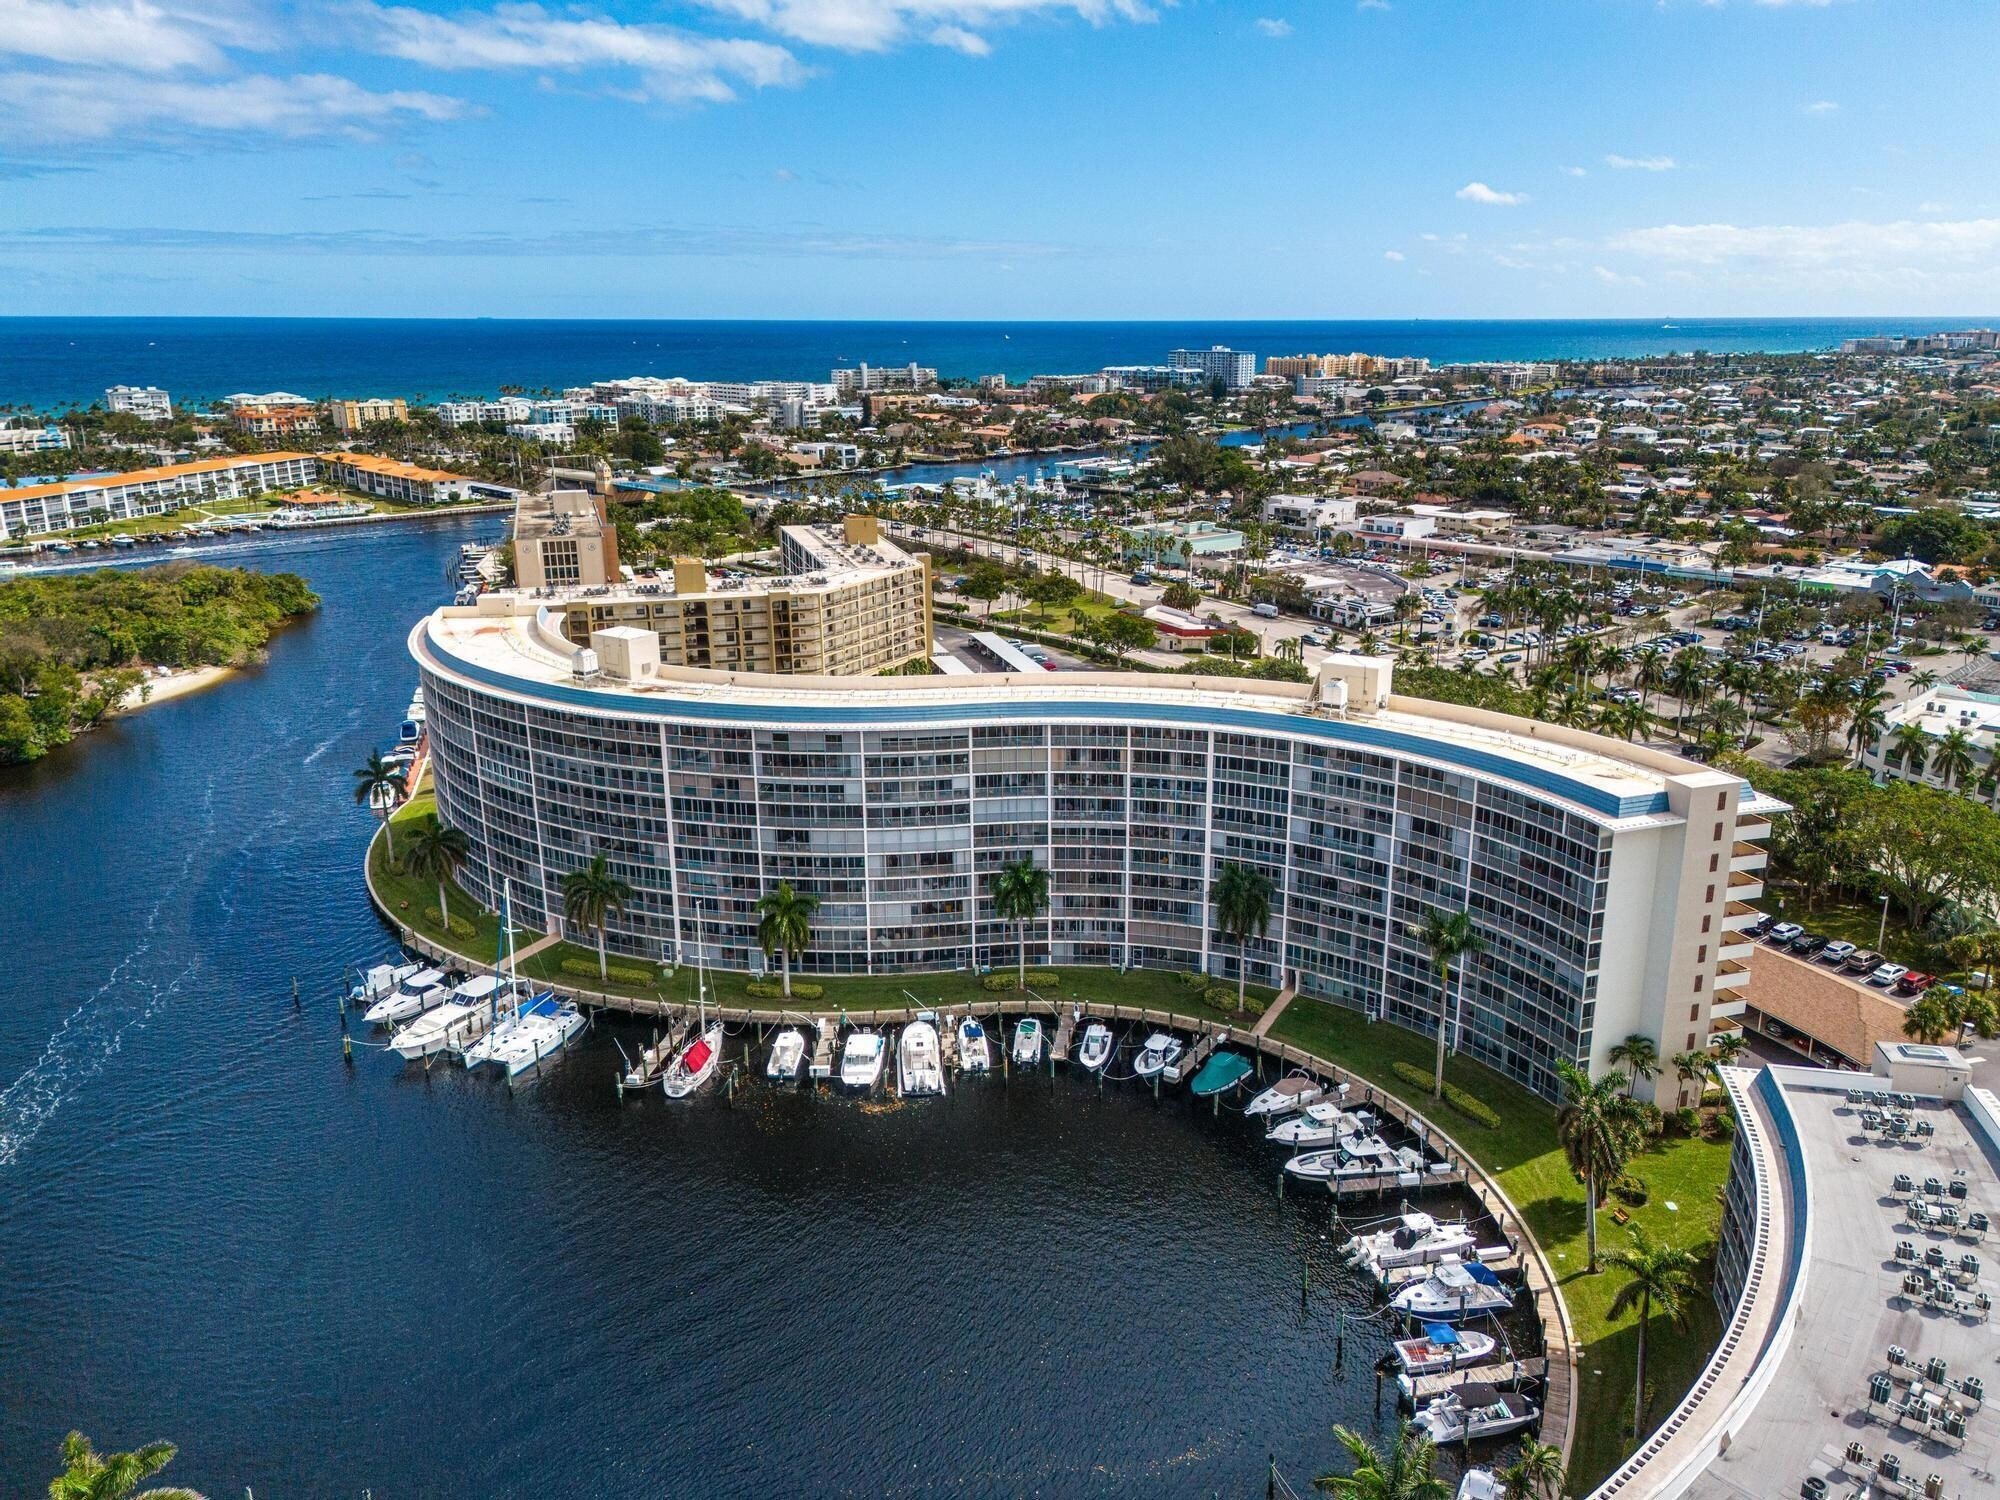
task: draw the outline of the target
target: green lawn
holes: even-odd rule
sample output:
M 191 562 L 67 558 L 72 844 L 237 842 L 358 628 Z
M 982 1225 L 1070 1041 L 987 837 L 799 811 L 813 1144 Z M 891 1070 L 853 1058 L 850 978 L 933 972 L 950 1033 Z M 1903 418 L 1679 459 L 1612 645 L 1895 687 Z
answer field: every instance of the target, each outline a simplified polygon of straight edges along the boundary
M 1584 1197 L 1554 1138 L 1555 1109 L 1515 1083 L 1467 1058 L 1452 1058 L 1446 1077 L 1489 1103 L 1503 1117 L 1500 1128 L 1482 1127 L 1412 1089 L 1391 1071 L 1398 1060 L 1431 1070 L 1433 1042 L 1387 1023 L 1371 1024 L 1343 1008 L 1302 999 L 1288 1008 L 1273 1027 L 1273 1036 L 1326 1057 L 1429 1114 L 1492 1174 L 1527 1220 L 1559 1280 L 1578 1337 L 1580 1409 L 1572 1462 L 1573 1492 L 1586 1493 L 1635 1446 L 1622 1432 L 1630 1406 L 1636 1349 L 1636 1320 L 1629 1314 L 1613 1323 L 1607 1311 L 1625 1277 L 1618 1271 L 1588 1276 Z M 1704 1248 L 1717 1237 L 1721 1211 L 1718 1196 L 1728 1173 L 1728 1144 L 1669 1138 L 1635 1162 L 1630 1170 L 1650 1188 L 1646 1205 L 1626 1211 L 1660 1241 Z M 1662 1420 L 1694 1380 L 1720 1338 L 1720 1320 L 1703 1289 L 1683 1334 L 1656 1318 L 1649 1346 L 1649 1428 Z M 1610 1217 L 1613 1199 L 1599 1215 L 1600 1247 L 1606 1250 L 1625 1242 L 1626 1234 Z
M 1103 968 L 1061 968 L 1054 984 L 1030 984 L 1037 996 L 1060 1003 L 1074 1001 L 1090 1006 L 1121 1005 L 1227 1021 L 1234 1015 L 1233 1004 L 1218 1009 L 1205 1004 L 1196 988 L 1182 983 L 1174 972 L 1140 969 L 1125 973 Z M 795 976 L 795 981 L 822 985 L 826 994 L 810 1008 L 828 1010 L 900 1009 L 913 1004 L 942 1009 L 1006 998 L 1005 993 L 984 991 L 978 974 L 959 971 L 909 976 Z M 752 976 L 731 972 L 710 974 L 711 993 L 721 1004 L 771 1007 L 782 1002 L 749 997 L 746 987 Z M 1247 991 L 1253 1002 L 1268 1002 L 1274 992 L 1252 984 Z
M 1881 925 L 1880 903 L 1854 902 L 1823 894 L 1809 911 L 1801 893 L 1772 883 L 1758 905 L 1781 921 L 1797 922 L 1810 931 L 1833 939 L 1853 942 L 1863 949 L 1875 949 Z M 1892 904 L 1882 951 L 1888 959 L 1915 969 L 1928 969 L 1936 956 L 1924 942 L 1903 926 Z

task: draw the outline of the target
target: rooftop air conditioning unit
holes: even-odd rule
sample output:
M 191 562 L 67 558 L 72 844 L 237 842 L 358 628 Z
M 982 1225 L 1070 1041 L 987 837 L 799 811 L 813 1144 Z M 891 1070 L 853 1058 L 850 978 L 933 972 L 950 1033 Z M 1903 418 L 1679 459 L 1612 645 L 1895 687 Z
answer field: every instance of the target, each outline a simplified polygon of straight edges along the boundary
M 573 675 L 577 680 L 589 680 L 599 676 L 600 668 L 597 652 L 585 646 L 574 651 L 571 658 Z

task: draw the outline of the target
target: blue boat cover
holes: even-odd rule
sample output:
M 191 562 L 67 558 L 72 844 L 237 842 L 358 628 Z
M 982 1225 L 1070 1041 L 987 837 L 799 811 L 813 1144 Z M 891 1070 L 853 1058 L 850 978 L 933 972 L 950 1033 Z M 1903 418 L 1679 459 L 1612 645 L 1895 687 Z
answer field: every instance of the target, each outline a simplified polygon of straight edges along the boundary
M 1423 1328 L 1425 1337 L 1432 1343 L 1442 1346 L 1450 1346 L 1459 1344 L 1460 1340 L 1455 1330 L 1450 1325 L 1442 1323 L 1424 1323 Z
M 1474 1280 L 1490 1286 L 1500 1286 L 1497 1276 L 1491 1269 L 1482 1262 L 1474 1261 L 1466 1264 L 1465 1269 Z

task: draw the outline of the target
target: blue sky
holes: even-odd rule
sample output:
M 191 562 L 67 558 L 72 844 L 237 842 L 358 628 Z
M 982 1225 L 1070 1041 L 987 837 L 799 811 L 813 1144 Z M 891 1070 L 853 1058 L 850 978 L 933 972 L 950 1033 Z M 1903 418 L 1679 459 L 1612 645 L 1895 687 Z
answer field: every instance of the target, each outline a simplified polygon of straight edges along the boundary
M 575 6 L 370 0 L 0 0 L 0 313 L 506 316 L 1136 318 L 1973 314 L 2000 312 L 2000 115 L 1990 100 L 2000 12 L 1989 0 L 765 0 Z

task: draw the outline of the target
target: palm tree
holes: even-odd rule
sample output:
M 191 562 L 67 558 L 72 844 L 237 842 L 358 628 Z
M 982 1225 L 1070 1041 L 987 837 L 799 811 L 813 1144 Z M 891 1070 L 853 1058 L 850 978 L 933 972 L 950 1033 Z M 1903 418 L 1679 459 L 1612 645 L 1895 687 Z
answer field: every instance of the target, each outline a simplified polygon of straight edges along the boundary
M 811 942 L 811 920 L 821 905 L 819 895 L 795 890 L 789 881 L 783 881 L 758 900 L 757 909 L 759 913 L 758 940 L 767 960 L 776 954 L 780 961 L 783 993 L 787 999 L 791 996 L 790 963 L 794 955 L 802 955 Z
M 1659 1048 L 1652 1038 L 1635 1032 L 1608 1050 L 1608 1060 L 1623 1070 L 1628 1078 L 1628 1095 L 1635 1091 L 1637 1082 L 1642 1079 L 1651 1080 L 1659 1071 Z
M 1252 936 L 1261 938 L 1267 931 L 1272 913 L 1273 881 L 1264 870 L 1228 860 L 1219 867 L 1212 886 L 1211 897 L 1221 929 L 1239 948 L 1238 1015 L 1244 1012 L 1248 962 L 1247 943 Z
M 1411 928 L 1411 936 L 1426 946 L 1440 985 L 1437 1021 L 1433 1094 L 1435 1098 L 1443 1098 L 1444 1068 L 1446 1052 L 1447 1000 L 1450 990 L 1453 965 L 1458 964 L 1462 1004 L 1463 965 L 1458 960 L 1483 952 L 1488 944 L 1475 928 L 1470 911 L 1447 913 L 1437 908 L 1429 908 L 1421 924 Z
M 1555 1064 L 1565 1095 L 1557 1117 L 1557 1134 L 1572 1172 L 1586 1184 L 1589 1273 L 1598 1271 L 1597 1219 L 1600 1184 L 1617 1175 L 1637 1149 L 1639 1133 L 1636 1107 L 1625 1093 L 1626 1076 L 1614 1070 L 1593 1082 L 1586 1071 L 1565 1058 Z
M 1450 1500 L 1452 1487 L 1435 1473 L 1436 1449 L 1430 1439 L 1408 1423 L 1400 1425 L 1394 1443 L 1385 1451 L 1379 1450 L 1362 1435 L 1344 1426 L 1336 1426 L 1333 1432 L 1348 1456 L 1351 1471 L 1348 1475 L 1324 1474 L 1314 1480 L 1315 1488 L 1354 1500 Z
M 138 1500 L 203 1500 L 196 1490 L 180 1487 L 164 1487 L 138 1491 L 136 1486 L 166 1466 L 178 1453 L 174 1444 L 163 1441 L 151 1442 L 132 1452 L 99 1455 L 84 1434 L 72 1430 L 64 1440 L 61 1452 L 66 1471 L 50 1482 L 48 1489 L 50 1500 Z
M 1915 760 L 1917 777 L 1924 775 L 1929 762 L 1931 737 L 1920 725 L 1909 723 L 1899 726 L 1891 735 L 1888 755 L 1898 761 L 1907 774 L 1911 760 Z
M 1019 940 L 1017 986 L 1025 991 L 1026 926 L 1049 905 L 1049 872 L 1035 864 L 1032 855 L 1025 855 L 993 873 L 989 880 L 989 892 L 998 918 L 1016 923 Z
M 1716 1061 L 1710 1052 L 1696 1049 L 1676 1053 L 1671 1060 L 1679 1088 L 1678 1097 L 1683 1097 L 1686 1085 L 1698 1079 L 1705 1081 L 1712 1076 Z
M 1941 994 L 1928 992 L 1908 1005 L 1902 1024 L 1902 1030 L 1905 1035 L 1923 1043 L 1937 1043 L 1952 1031 L 1952 1018 Z
M 353 773 L 357 783 L 354 799 L 357 804 L 368 804 L 376 810 L 383 826 L 389 861 L 394 862 L 393 834 L 389 827 L 390 817 L 406 787 L 407 775 L 405 768 L 385 762 L 379 752 L 371 752 L 367 762 Z
M 1742 1032 L 1718 1032 L 1711 1037 L 1709 1045 L 1717 1068 L 1733 1066 L 1750 1048 L 1749 1040 Z
M 611 872 L 605 854 L 597 853 L 586 867 L 570 872 L 561 878 L 565 920 L 572 925 L 596 932 L 601 980 L 608 982 L 607 923 L 610 913 L 623 911 L 636 894 L 635 889 Z
M 1973 741 L 1963 729 L 1953 728 L 1942 736 L 1933 755 L 1931 771 L 1940 778 L 1944 787 L 1950 789 L 1959 784 L 1975 770 L 1977 762 Z
M 1690 647 L 1676 653 L 1669 664 L 1666 686 L 1679 702 L 1679 712 L 1676 719 L 1677 732 L 1683 732 L 1688 712 L 1705 704 L 1709 695 L 1707 660 L 1700 650 Z
M 1887 730 L 1888 724 L 1885 707 L 1888 695 L 1876 689 L 1863 694 L 1854 701 L 1847 733 L 1847 739 L 1857 763 Z
M 441 921 L 446 934 L 451 933 L 446 889 L 470 853 L 469 839 L 461 830 L 443 824 L 433 812 L 419 820 L 412 832 L 406 860 L 406 871 L 415 878 L 435 881 L 438 889 Z
M 1666 686 L 1668 673 L 1668 658 L 1664 649 L 1656 645 L 1642 647 L 1631 660 L 1631 684 L 1641 695 L 1640 703 L 1649 713 L 1651 696 Z
M 1560 1449 L 1531 1437 L 1524 1440 L 1515 1462 L 1498 1475 L 1506 1500 L 1558 1500 L 1569 1479 Z
M 1609 1308 L 1609 1315 L 1617 1318 L 1636 1304 L 1639 1310 L 1634 1417 L 1634 1433 L 1644 1433 L 1646 1338 L 1650 1316 L 1656 1305 L 1675 1326 L 1685 1326 L 1687 1306 L 1693 1297 L 1701 1259 L 1687 1248 L 1655 1242 L 1642 1225 L 1631 1225 L 1632 1246 L 1611 1251 L 1606 1261 L 1626 1271 L 1632 1278 L 1620 1287 Z

